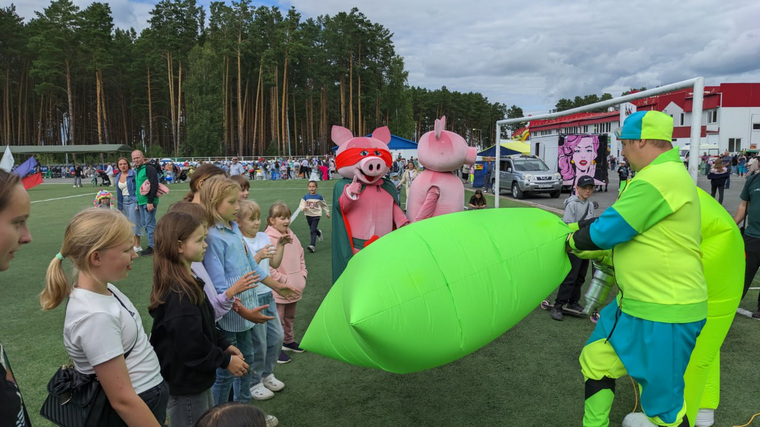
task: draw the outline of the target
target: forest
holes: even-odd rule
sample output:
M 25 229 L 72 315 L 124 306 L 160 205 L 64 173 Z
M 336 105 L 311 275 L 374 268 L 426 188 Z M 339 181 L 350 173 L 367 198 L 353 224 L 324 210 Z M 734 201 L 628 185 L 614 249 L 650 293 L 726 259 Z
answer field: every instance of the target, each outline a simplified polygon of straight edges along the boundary
M 33 17 L 19 17 L 13 5 L 0 9 L 0 143 L 14 145 L 125 144 L 145 150 L 149 156 L 296 155 L 328 153 L 331 147 L 330 130 L 334 124 L 349 128 L 356 135 L 370 134 L 377 127 L 388 125 L 393 134 L 416 141 L 421 134 L 432 129 L 435 119 L 446 114 L 449 129 L 463 136 L 474 145 L 488 146 L 495 140 L 495 121 L 522 112 L 519 107 L 491 102 L 479 93 L 409 87 L 403 58 L 395 52 L 392 33 L 381 24 L 372 22 L 357 9 L 305 20 L 295 8 L 285 11 L 272 7 L 254 7 L 249 0 L 211 3 L 207 12 L 193 0 L 162 0 L 154 6 L 144 30 L 115 28 L 109 4 L 94 2 L 82 10 L 69 0 L 55 0 Z

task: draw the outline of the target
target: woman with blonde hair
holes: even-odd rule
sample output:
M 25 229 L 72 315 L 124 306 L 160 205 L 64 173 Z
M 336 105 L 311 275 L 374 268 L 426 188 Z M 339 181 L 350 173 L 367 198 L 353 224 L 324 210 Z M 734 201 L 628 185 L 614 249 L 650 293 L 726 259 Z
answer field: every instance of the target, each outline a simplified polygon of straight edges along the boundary
M 77 371 L 86 375 L 95 374 L 103 389 L 113 410 L 104 426 L 161 426 L 165 421 L 168 396 L 168 388 L 161 375 L 158 359 L 145 333 L 140 315 L 132 303 L 112 282 L 126 278 L 137 255 L 134 250 L 133 229 L 127 218 L 117 211 L 90 208 L 75 215 L 67 226 L 60 251 L 50 263 L 47 271 L 45 288 L 39 297 L 43 310 L 53 310 L 67 298 L 64 325 L 64 345 Z M 74 265 L 73 281 L 69 280 L 63 265 L 66 258 Z
M 406 211 L 408 204 L 409 190 L 414 180 L 419 174 L 419 172 L 415 166 L 414 162 L 410 161 L 407 165 L 406 170 L 403 172 L 402 177 L 398 185 L 397 184 L 397 189 L 400 189 L 402 185 L 405 187 L 405 193 L 406 197 L 405 206 Z

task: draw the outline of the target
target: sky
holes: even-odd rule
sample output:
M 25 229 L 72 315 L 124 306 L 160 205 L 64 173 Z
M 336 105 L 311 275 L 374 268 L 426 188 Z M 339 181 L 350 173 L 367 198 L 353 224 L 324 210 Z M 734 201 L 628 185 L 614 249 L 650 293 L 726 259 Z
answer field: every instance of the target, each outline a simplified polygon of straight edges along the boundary
M 650 88 L 703 76 L 707 86 L 730 82 L 760 82 L 760 2 L 748 0 L 643 0 L 632 2 L 606 0 L 534 1 L 495 0 L 268 0 L 264 2 L 253 0 L 252 5 L 275 5 L 284 10 L 294 7 L 304 18 L 331 15 L 357 7 L 372 22 L 381 24 L 392 33 L 397 54 L 404 58 L 409 85 L 435 89 L 445 86 L 451 91 L 482 93 L 489 101 L 520 106 L 526 114 L 548 113 L 560 98 L 607 93 L 617 96 L 631 88 Z M 157 0 L 109 0 L 116 27 L 141 29 L 147 26 L 150 11 Z M 50 0 L 15 0 L 18 15 L 28 19 L 50 4 Z M 90 4 L 91 0 L 73 0 L 81 9 Z M 12 0 L 0 0 L 0 7 L 8 6 Z M 197 0 L 207 8 L 208 0 Z

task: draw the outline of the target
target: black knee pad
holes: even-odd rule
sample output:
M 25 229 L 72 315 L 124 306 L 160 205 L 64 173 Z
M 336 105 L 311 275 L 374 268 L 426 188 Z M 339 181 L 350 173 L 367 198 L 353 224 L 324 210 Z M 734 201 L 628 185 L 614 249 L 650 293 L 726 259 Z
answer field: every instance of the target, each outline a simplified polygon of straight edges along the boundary
M 610 389 L 614 394 L 615 390 L 615 379 L 606 376 L 599 380 L 590 379 L 586 380 L 585 385 L 585 399 L 589 398 L 598 392 L 605 389 Z

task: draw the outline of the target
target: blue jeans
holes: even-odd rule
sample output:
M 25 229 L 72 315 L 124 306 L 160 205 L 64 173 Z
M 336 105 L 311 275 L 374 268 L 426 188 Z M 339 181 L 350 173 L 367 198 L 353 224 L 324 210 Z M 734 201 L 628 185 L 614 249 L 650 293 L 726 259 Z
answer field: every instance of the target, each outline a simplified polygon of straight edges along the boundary
M 251 381 L 253 385 L 258 384 L 262 378 L 272 374 L 282 347 L 284 335 L 283 329 L 280 321 L 275 300 L 271 291 L 264 294 L 258 295 L 260 305 L 270 304 L 268 308 L 262 311 L 263 315 L 275 317 L 275 319 L 270 320 L 263 324 L 256 325 L 253 329 L 252 334 L 254 353 L 254 362 L 252 366 L 253 373 Z
M 142 224 L 141 215 L 135 198 L 131 196 L 124 196 L 122 204 L 122 212 L 133 225 L 133 232 L 136 237 L 141 235 Z
M 169 398 L 169 386 L 164 380 L 160 384 L 139 394 L 139 396 L 146 404 L 156 418 L 159 424 L 163 425 L 166 419 L 167 405 Z M 114 427 L 126 427 L 126 424 L 116 412 L 115 410 L 111 410 L 110 417 L 106 425 Z
M 252 334 L 253 328 L 243 332 L 230 332 L 222 330 L 230 344 L 236 346 L 242 353 L 245 361 L 249 366 L 247 373 L 240 377 L 234 377 L 227 369 L 217 368 L 216 375 L 216 380 L 211 389 L 215 406 L 227 402 L 229 398 L 231 387 L 234 391 L 234 402 L 249 403 L 252 399 L 250 392 L 252 372 L 252 368 L 254 361 L 254 353 L 252 338 Z
M 154 205 L 153 211 L 147 211 L 147 205 L 139 205 L 140 214 L 141 222 L 141 228 L 144 228 L 147 235 L 149 247 L 154 247 L 154 231 L 156 223 L 156 206 Z
M 322 216 L 306 216 L 307 222 L 309 226 L 310 230 L 310 246 L 316 246 L 316 241 L 318 234 L 318 224 Z
M 214 406 L 211 390 L 209 389 L 199 394 L 191 395 L 169 395 L 169 399 L 167 409 L 170 421 L 172 427 L 180 427 L 184 426 L 193 427 L 205 412 L 209 409 Z

